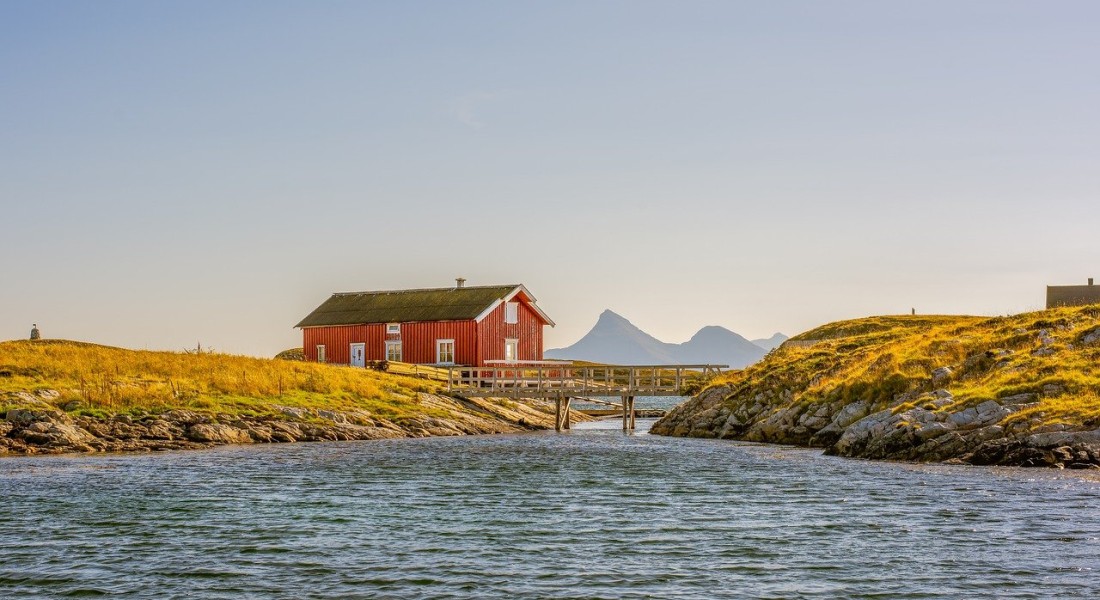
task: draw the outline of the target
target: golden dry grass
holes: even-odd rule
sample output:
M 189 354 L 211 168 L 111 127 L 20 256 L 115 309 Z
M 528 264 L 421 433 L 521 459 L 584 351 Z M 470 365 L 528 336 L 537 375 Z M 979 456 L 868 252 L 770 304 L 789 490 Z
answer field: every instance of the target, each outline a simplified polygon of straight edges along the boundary
M 1100 343 L 1082 344 L 1084 336 L 1100 327 L 1100 306 L 1048 310 L 1005 317 L 941 316 L 919 316 L 873 317 L 829 324 L 794 337 L 806 346 L 787 345 L 770 353 L 763 361 L 743 371 L 731 373 L 713 382 L 732 386 L 739 394 L 761 389 L 793 389 L 793 402 L 809 403 L 866 401 L 887 407 L 896 395 L 915 389 L 932 389 L 931 372 L 939 367 L 950 366 L 954 372 L 949 382 L 939 385 L 950 390 L 957 401 L 938 410 L 953 410 L 983 401 L 1024 393 L 1039 394 L 1040 404 L 1012 416 L 1087 426 L 1100 426 Z M 1040 339 L 1043 331 L 1052 339 L 1044 345 Z
M 438 384 L 367 370 L 295 361 L 275 360 L 220 354 L 137 351 L 72 341 L 43 340 L 0 342 L 0 393 L 48 388 L 58 390 L 63 396 L 55 402 L 60 406 L 75 402 L 85 411 L 96 412 L 157 411 L 176 408 L 228 413 L 269 411 L 276 405 L 335 410 L 366 410 L 390 418 L 423 413 L 416 406 L 417 391 L 438 392 Z M 0 409 L 12 408 L 19 402 L 12 400 Z

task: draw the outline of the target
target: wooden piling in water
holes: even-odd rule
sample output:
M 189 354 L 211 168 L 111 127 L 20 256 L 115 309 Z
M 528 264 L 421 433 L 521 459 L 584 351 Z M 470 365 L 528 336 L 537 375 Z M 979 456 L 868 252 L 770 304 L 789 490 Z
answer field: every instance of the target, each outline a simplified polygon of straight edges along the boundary
M 563 430 L 571 430 L 571 416 L 570 412 L 571 398 L 567 396 L 559 396 L 555 401 L 555 431 L 559 432 Z
M 635 428 L 635 417 L 634 402 L 635 398 L 632 396 L 622 396 L 623 418 L 623 431 L 633 431 Z

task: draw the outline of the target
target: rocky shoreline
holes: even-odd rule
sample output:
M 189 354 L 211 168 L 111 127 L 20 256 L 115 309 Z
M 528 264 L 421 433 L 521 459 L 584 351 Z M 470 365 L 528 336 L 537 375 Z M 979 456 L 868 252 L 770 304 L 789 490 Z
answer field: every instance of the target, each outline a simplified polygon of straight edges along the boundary
M 742 400 L 731 387 L 719 386 L 708 390 L 674 409 L 652 427 L 651 433 L 660 435 L 739 440 L 824 448 L 825 454 L 858 458 L 984 465 L 1100 469 L 1100 429 L 1083 429 L 1064 424 L 1044 424 L 1039 418 L 1009 419 L 1010 415 L 1036 405 L 1040 397 L 1032 392 L 1014 395 L 955 410 L 948 409 L 956 402 L 950 391 L 941 388 L 930 392 L 915 391 L 897 396 L 889 407 L 876 410 L 868 401 L 810 405 L 792 402 L 794 390 L 764 391 Z
M 51 389 L 17 394 L 26 408 L 9 409 L 0 424 L 0 455 L 20 455 L 113 452 L 140 452 L 200 449 L 229 444 L 275 443 L 363 440 L 512 433 L 553 428 L 553 404 L 527 404 L 495 399 L 464 399 L 424 393 L 419 394 L 417 403 L 425 409 L 422 416 L 391 420 L 362 411 L 344 412 L 274 405 L 270 414 L 258 415 L 213 414 L 181 409 L 152 414 L 120 414 L 101 416 L 73 414 L 52 405 L 47 401 L 57 396 Z M 591 420 L 574 412 L 573 421 Z
M 653 425 L 653 434 L 744 440 L 822 448 L 829 455 L 871 459 L 1079 469 L 1100 469 L 1100 320 L 1100 306 L 1058 308 L 1001 317 L 953 315 L 885 315 L 829 323 L 799 335 L 768 354 L 764 360 L 741 371 L 730 373 Z

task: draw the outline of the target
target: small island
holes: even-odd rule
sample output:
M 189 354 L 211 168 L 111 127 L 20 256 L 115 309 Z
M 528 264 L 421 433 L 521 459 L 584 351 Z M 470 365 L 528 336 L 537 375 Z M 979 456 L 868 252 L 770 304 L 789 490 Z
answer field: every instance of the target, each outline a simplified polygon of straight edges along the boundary
M 832 455 L 863 458 L 996 465 L 1100 469 L 1100 310 L 1100 305 L 1049 310 L 1003 317 L 941 316 L 884 316 L 831 323 L 794 337 L 745 370 L 728 373 L 657 422 L 650 432 L 660 435 L 728 439 L 819 447 Z

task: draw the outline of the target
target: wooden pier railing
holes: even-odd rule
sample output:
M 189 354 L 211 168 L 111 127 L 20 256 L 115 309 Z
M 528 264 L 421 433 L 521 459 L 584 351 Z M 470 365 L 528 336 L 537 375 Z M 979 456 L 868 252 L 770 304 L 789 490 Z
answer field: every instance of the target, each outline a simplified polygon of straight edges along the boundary
M 535 398 L 589 397 L 678 396 L 683 394 L 685 384 L 716 375 L 729 366 L 716 365 L 578 366 L 567 363 L 514 363 L 477 367 L 448 367 L 447 392 L 466 396 L 489 397 Z

